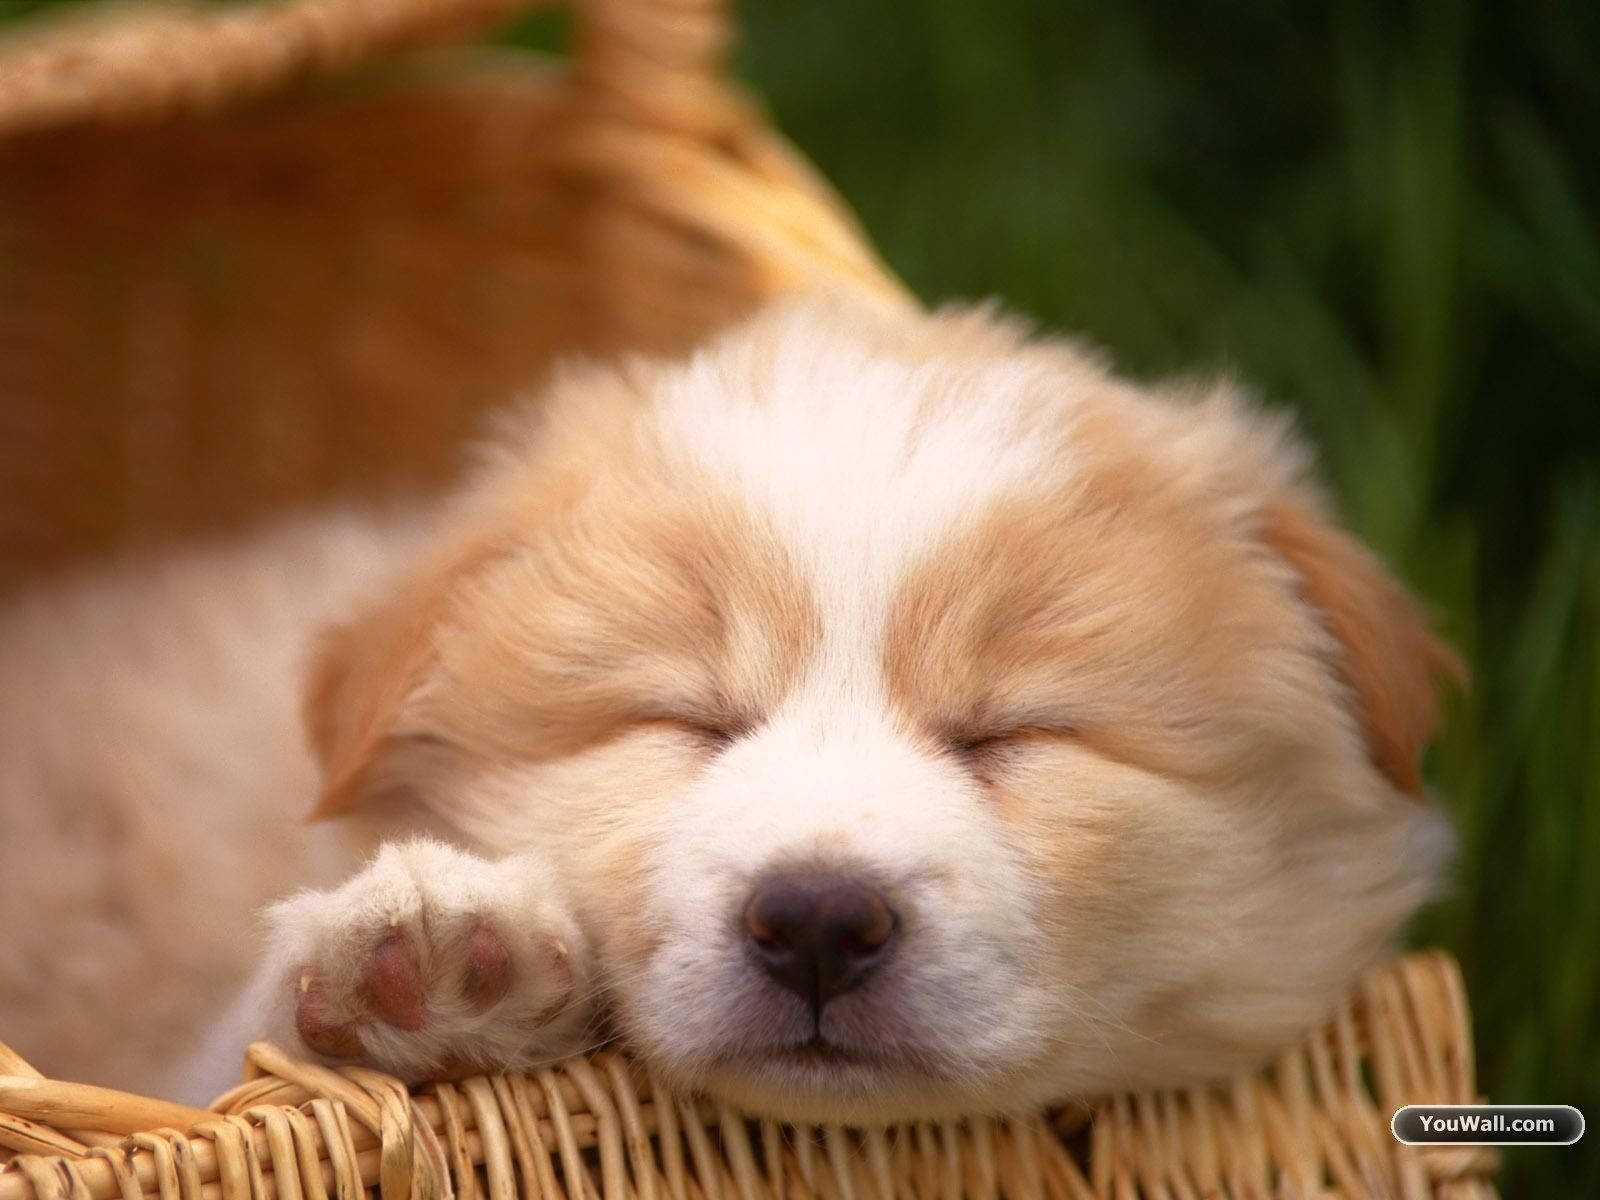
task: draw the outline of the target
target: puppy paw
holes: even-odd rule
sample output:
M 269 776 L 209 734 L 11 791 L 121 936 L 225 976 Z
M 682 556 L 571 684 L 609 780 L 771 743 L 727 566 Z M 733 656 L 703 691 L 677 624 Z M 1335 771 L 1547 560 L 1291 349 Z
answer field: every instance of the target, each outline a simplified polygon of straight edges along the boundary
M 580 1051 L 590 1020 L 585 949 L 543 860 L 525 854 L 491 862 L 433 841 L 420 840 L 386 846 L 367 868 L 337 890 L 301 893 L 269 909 L 273 960 L 279 976 L 280 1027 L 291 1024 L 305 1048 L 327 1059 L 362 1061 L 411 1080 L 532 1065 Z

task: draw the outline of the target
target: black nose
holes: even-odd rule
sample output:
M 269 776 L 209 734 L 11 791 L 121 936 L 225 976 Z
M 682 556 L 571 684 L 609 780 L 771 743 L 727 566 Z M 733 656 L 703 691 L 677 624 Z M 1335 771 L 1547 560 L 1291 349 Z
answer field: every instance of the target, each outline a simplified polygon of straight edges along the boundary
M 788 872 L 769 876 L 757 886 L 746 907 L 744 918 L 750 942 L 760 963 L 772 978 L 807 1001 L 818 1013 L 828 1001 L 860 985 L 886 955 L 898 924 L 895 912 L 879 892 L 847 876 L 823 872 Z

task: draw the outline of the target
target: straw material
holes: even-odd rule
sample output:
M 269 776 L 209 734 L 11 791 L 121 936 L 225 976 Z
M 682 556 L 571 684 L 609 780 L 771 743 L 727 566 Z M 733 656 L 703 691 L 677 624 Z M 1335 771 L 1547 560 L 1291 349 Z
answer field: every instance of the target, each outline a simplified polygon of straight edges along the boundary
M 1496 1153 L 1483 1147 L 1402 1147 L 1390 1134 L 1387 1120 L 1402 1103 L 1476 1103 L 1469 1026 L 1458 972 L 1444 955 L 1422 953 L 1373 972 L 1328 1025 L 1259 1074 L 1203 1090 L 1128 1096 L 1025 1118 L 979 1119 L 862 1129 L 792 1127 L 750 1118 L 709 1101 L 672 1095 L 638 1065 L 608 1052 L 521 1076 L 494 1076 L 427 1085 L 412 1093 L 391 1077 L 359 1068 L 333 1070 L 295 1060 L 267 1042 L 249 1047 L 246 1082 L 219 1098 L 212 1113 L 96 1088 L 40 1080 L 0 1047 L 0 1144 L 17 1154 L 0 1172 L 0 1200 L 438 1200 L 960 1200 L 1244 1200 L 1257 1197 L 1493 1200 Z
M 546 64 L 439 45 L 485 31 L 523 6 L 516 0 L 284 0 L 207 10 L 139 5 L 47 25 L 0 48 L 0 590 L 79 559 L 223 529 L 329 497 L 382 498 L 442 484 L 479 418 L 565 353 L 679 352 L 782 290 L 846 287 L 893 305 L 911 303 L 826 184 L 720 77 L 730 27 L 719 0 L 581 0 L 571 62 Z M 1262 1197 L 1492 1198 L 1492 1151 L 1400 1148 L 1386 1126 L 1399 1103 L 1476 1101 L 1465 999 L 1450 961 L 1422 955 L 1373 974 L 1332 1024 L 1261 1075 L 1213 1090 L 1133 1097 L 1017 1121 L 976 1120 L 868 1131 L 787 1129 L 666 1093 L 635 1065 L 608 1054 L 532 1074 L 406 1089 L 370 1070 L 326 1071 L 259 1044 L 249 1050 L 251 1081 L 207 1111 L 45 1079 L 0 1045 L 0 1200 L 412 1200 L 894 1200 Z
M 716 0 L 590 0 L 577 6 L 571 62 L 439 45 L 491 27 L 520 6 L 512 0 L 289 0 L 194 11 L 142 4 L 57 24 L 0 46 L 0 592 L 45 569 L 126 547 L 153 546 L 335 497 L 385 498 L 443 484 L 484 413 L 537 380 L 554 356 L 624 350 L 681 351 L 778 292 L 814 286 L 847 287 L 894 304 L 910 302 L 826 184 L 717 74 L 730 29 Z

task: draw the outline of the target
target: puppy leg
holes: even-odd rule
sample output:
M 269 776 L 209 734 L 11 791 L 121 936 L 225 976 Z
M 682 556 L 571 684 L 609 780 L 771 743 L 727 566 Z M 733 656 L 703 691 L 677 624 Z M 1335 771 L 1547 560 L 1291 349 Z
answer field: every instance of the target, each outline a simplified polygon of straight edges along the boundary
M 192 1097 L 203 1085 L 236 1081 L 239 1052 L 253 1038 L 270 1037 L 299 1052 L 331 1061 L 361 1061 L 410 1080 L 547 1062 L 582 1049 L 594 1014 L 587 948 L 561 898 L 549 865 L 538 855 L 522 854 L 491 862 L 429 839 L 386 845 L 365 869 L 336 890 L 302 892 L 267 909 L 269 943 L 266 962 L 227 1019 L 218 1024 L 178 1085 Z

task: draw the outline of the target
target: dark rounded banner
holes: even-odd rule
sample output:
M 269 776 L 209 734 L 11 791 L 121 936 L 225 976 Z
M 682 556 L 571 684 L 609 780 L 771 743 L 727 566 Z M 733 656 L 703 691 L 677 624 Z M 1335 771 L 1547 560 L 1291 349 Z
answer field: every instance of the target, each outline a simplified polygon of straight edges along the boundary
M 1569 1105 L 1408 1105 L 1397 1110 L 1391 1121 L 1391 1131 L 1400 1142 L 1413 1145 L 1572 1145 L 1584 1134 L 1585 1119 L 1578 1109 Z

